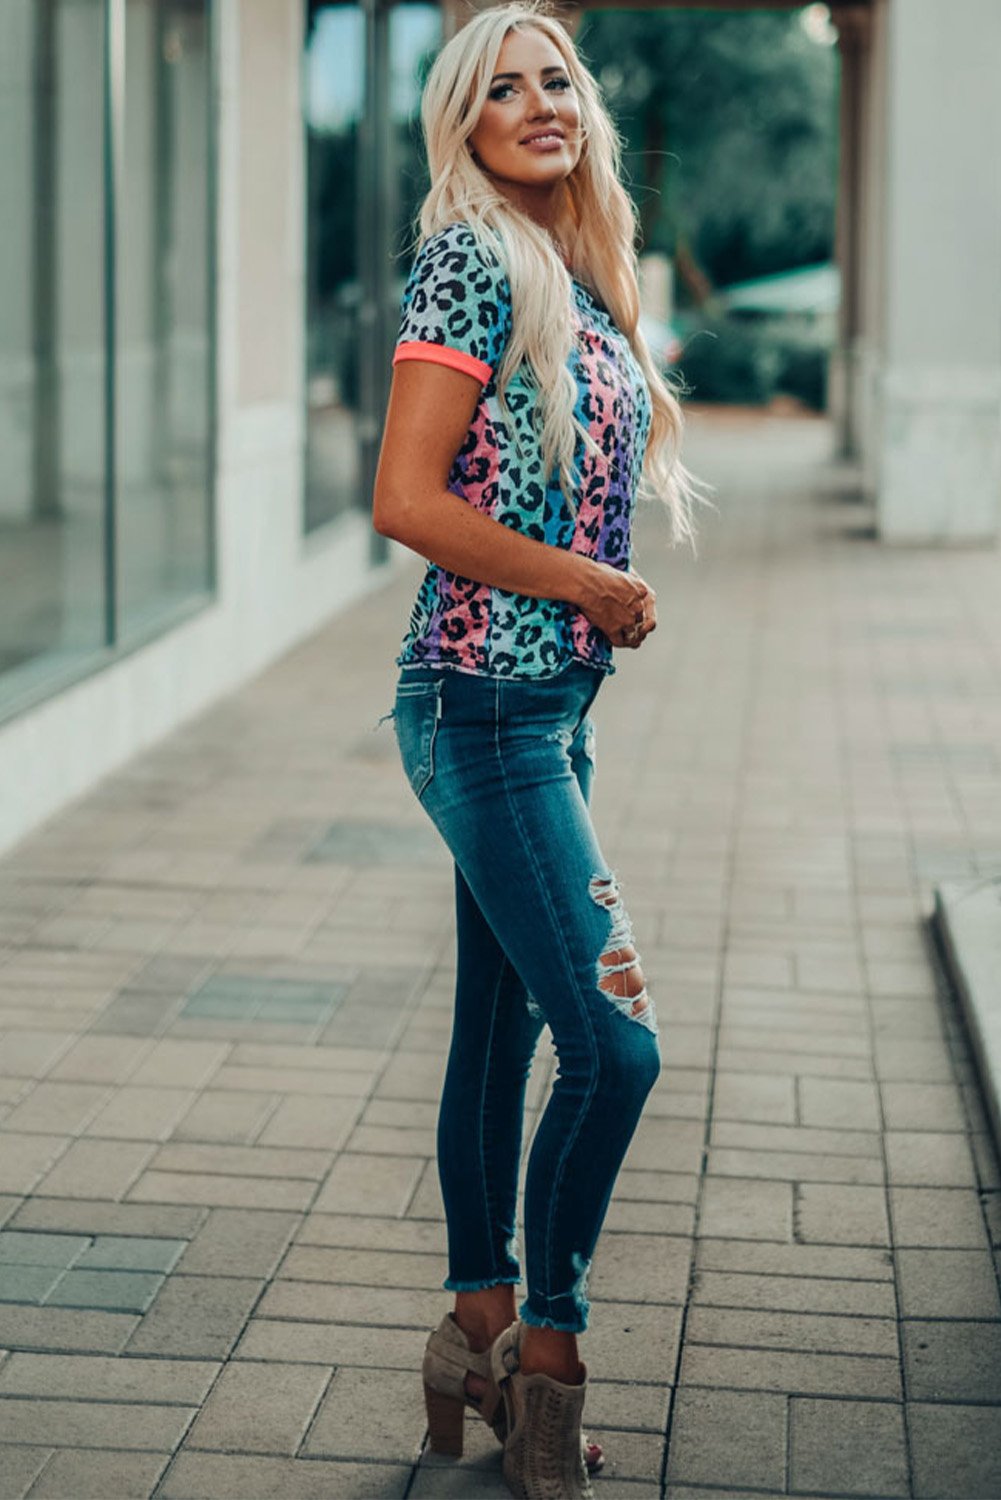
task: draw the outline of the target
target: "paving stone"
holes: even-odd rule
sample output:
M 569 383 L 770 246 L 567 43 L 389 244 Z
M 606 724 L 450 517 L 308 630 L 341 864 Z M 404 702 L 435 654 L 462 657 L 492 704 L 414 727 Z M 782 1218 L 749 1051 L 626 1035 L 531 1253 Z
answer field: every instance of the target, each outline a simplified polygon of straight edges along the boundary
M 36 1086 L 22 1103 L 15 1107 L 4 1120 L 4 1131 L 31 1133 L 49 1133 L 61 1136 L 78 1134 L 109 1093 L 106 1086 L 81 1083 L 62 1083 L 43 1081 Z
M 689 1121 L 643 1117 L 640 1122 L 626 1155 L 625 1164 L 628 1169 L 697 1173 L 701 1170 L 704 1129 L 702 1120 Z
M 975 1191 L 963 1188 L 949 1189 L 905 1188 L 895 1187 L 889 1191 L 895 1245 L 901 1246 L 917 1246 L 972 1249 L 986 1247 L 988 1240 L 980 1202 Z
M 228 1043 L 164 1038 L 155 1042 L 130 1077 L 130 1083 L 135 1086 L 179 1087 L 197 1090 L 206 1087 L 225 1061 L 231 1049 Z
M 34 1189 L 45 1173 L 65 1150 L 69 1138 L 43 1134 L 5 1134 L 0 1137 L 0 1192 L 26 1196 Z
M 340 1156 L 336 1161 L 314 1205 L 317 1211 L 400 1214 L 404 1212 L 415 1188 L 423 1166 L 420 1161 L 407 1157 L 392 1157 L 357 1154 Z
M 7 1397 L 0 1405 L 0 1441 L 15 1441 L 63 1447 L 114 1448 L 169 1452 L 179 1443 L 192 1418 L 192 1411 L 184 1407 Z
M 743 1349 L 686 1345 L 682 1361 L 680 1380 L 681 1385 L 779 1391 L 808 1394 L 879 1398 L 901 1400 L 900 1373 L 897 1358 L 808 1353 L 798 1351 Z
M 294 1456 L 331 1377 L 327 1368 L 308 1364 L 290 1364 L 270 1361 L 266 1364 L 245 1363 L 227 1364 L 187 1437 L 186 1448 L 226 1452 L 270 1454 Z M 350 1443 L 333 1453 L 337 1458 L 351 1454 Z M 375 1451 L 371 1456 L 385 1458 L 391 1456 L 387 1450 Z M 391 1380 L 390 1372 L 379 1372 L 379 1379 Z
M 50 1071 L 48 1077 L 54 1080 L 74 1081 L 98 1084 L 123 1084 L 148 1050 L 150 1044 L 144 1039 L 110 1036 L 83 1036 L 76 1040 Z
M 943 1041 L 935 1039 L 908 1040 L 895 1033 L 876 1033 L 876 1071 L 881 1083 L 898 1081 L 919 1083 L 923 1082 L 949 1084 L 954 1082 L 953 1070 L 948 1048 Z
M 806 1242 L 855 1245 L 889 1245 L 890 1239 L 883 1187 L 839 1186 L 816 1183 L 802 1183 L 796 1188 L 795 1219 L 798 1237 Z
M 623 1483 L 631 1480 L 630 1491 L 639 1500 L 640 1492 L 637 1481 L 651 1487 L 646 1493 L 659 1495 L 659 1483 L 664 1451 L 664 1435 L 603 1429 L 588 1414 L 586 1418 L 588 1435 L 601 1442 L 607 1457 L 601 1471 L 601 1496 L 605 1495 L 605 1483 L 609 1485 L 611 1493 L 623 1494 Z
M 727 1345 L 737 1348 L 769 1348 L 821 1353 L 876 1355 L 897 1360 L 898 1356 L 897 1326 L 893 1320 L 846 1316 L 763 1311 L 697 1306 L 690 1310 L 686 1330 L 686 1341 L 692 1344 Z
M 288 1318 L 306 1321 L 317 1320 L 348 1321 L 386 1326 L 405 1326 L 432 1328 L 441 1319 L 441 1292 L 421 1291 L 295 1282 L 275 1282 L 266 1291 L 257 1312 L 267 1318 Z
M 133 1236 L 113 1236 L 103 1235 L 97 1237 L 91 1246 L 76 1260 L 75 1269 L 112 1269 L 124 1271 L 151 1271 L 167 1273 L 174 1267 L 187 1244 L 187 1240 Z
M 887 1129 L 895 1131 L 965 1132 L 967 1126 L 960 1093 L 957 1087 L 951 1083 L 946 1084 L 885 1082 L 880 1086 Z
M 65 1272 L 57 1267 L 19 1264 L 0 1265 L 0 1302 L 40 1305 Z
M 893 1286 L 887 1283 L 751 1274 L 700 1271 L 695 1285 L 694 1302 L 706 1305 L 884 1317 L 896 1317 L 896 1301 Z
M 342 1149 L 351 1133 L 363 1106 L 363 1099 L 327 1098 L 318 1106 L 315 1097 L 304 1098 L 284 1098 L 269 1119 L 258 1137 L 258 1145 L 270 1146 L 314 1148 L 332 1151 Z
M 885 1403 L 792 1398 L 789 1411 L 790 1433 L 790 1491 L 828 1491 L 865 1497 L 906 1496 L 910 1494 L 906 1444 L 902 1408 Z
M 426 1431 L 426 1421 L 420 1382 L 403 1372 L 343 1368 L 336 1371 L 303 1446 L 303 1454 L 312 1457 L 348 1457 L 406 1461 L 412 1462 L 417 1456 Z
M 220 1368 L 219 1363 L 188 1360 L 121 1358 L 51 1353 L 14 1353 L 0 1369 L 0 1394 L 48 1398 L 79 1398 L 89 1400 L 197 1407 L 205 1398 Z
M 882 1160 L 828 1154 L 818 1155 L 799 1152 L 761 1151 L 714 1147 L 709 1152 L 707 1171 L 712 1176 L 768 1180 L 857 1184 L 878 1184 L 883 1182 Z
M 196 1097 L 192 1090 L 146 1087 L 141 1088 L 123 1087 L 118 1089 L 109 1101 L 98 1111 L 84 1128 L 84 1134 L 106 1138 L 156 1142 L 167 1138 Z
M 151 1162 L 151 1169 L 171 1173 L 207 1173 L 283 1179 L 301 1179 L 317 1182 L 325 1175 L 331 1164 L 331 1156 L 329 1152 L 249 1146 L 173 1142 L 161 1147 Z
M 371 1080 L 364 1074 L 345 1069 L 335 1072 L 261 1066 L 253 1068 L 225 1065 L 213 1076 L 213 1090 L 249 1091 L 253 1093 L 270 1092 L 295 1096 L 365 1098 L 371 1086 Z
M 592 1319 L 587 1335 L 587 1356 L 589 1367 L 601 1372 L 603 1379 L 660 1384 L 674 1372 L 680 1337 L 682 1308 L 666 1305 L 610 1302 L 602 1305 L 599 1314 Z
M 671 1388 L 666 1384 L 648 1386 L 630 1382 L 615 1382 L 590 1378 L 586 1400 L 585 1425 L 589 1432 L 599 1429 L 632 1430 L 662 1434 L 665 1430 Z
M 110 1311 L 142 1313 L 149 1307 L 164 1281 L 164 1276 L 150 1272 L 111 1270 L 87 1270 L 73 1269 L 64 1273 L 45 1298 L 46 1305 L 85 1308 L 102 1308 Z
M 889 1179 L 894 1186 L 976 1187 L 976 1180 L 972 1159 L 966 1140 L 960 1135 L 926 1132 L 901 1132 L 887 1131 L 886 1148 Z
M 819 1129 L 794 1126 L 725 1121 L 715 1121 L 712 1134 L 712 1145 L 750 1150 L 812 1153 L 819 1156 L 827 1154 L 878 1158 L 881 1150 L 879 1135 L 860 1129 L 849 1130 Z
M 712 1177 L 705 1180 L 699 1216 L 699 1233 L 704 1237 L 789 1241 L 792 1237 L 793 1213 L 793 1190 L 789 1183 L 751 1181 L 721 1177 Z
M 902 1325 L 908 1394 L 913 1401 L 948 1401 L 1001 1404 L 1001 1324 L 955 1321 L 905 1321 Z
M 1001 1308 L 993 1259 L 988 1251 L 901 1249 L 896 1252 L 896 1259 L 903 1318 L 955 1318 L 1001 1320 Z
M 951 1496 L 962 1496 L 966 1500 L 995 1500 L 1001 1492 L 1001 1445 L 998 1441 L 1001 1412 L 995 1407 L 910 1403 L 908 1410 L 908 1422 L 915 1495 L 923 1500 L 947 1500 Z
M 27 1446 L 13 1443 L 0 1445 L 0 1500 L 20 1500 L 28 1493 L 33 1481 L 54 1451 L 48 1446 Z
M 139 1174 L 154 1148 L 145 1143 L 80 1139 L 73 1143 L 43 1180 L 38 1191 L 44 1197 L 55 1197 L 116 1200 L 122 1197 Z
M 718 1068 L 728 1072 L 772 1075 L 785 1074 L 791 1077 L 813 1077 L 867 1081 L 871 1073 L 871 1065 L 868 1059 L 861 1057 L 832 1055 L 821 1051 L 786 1052 L 758 1046 L 736 1046 L 731 1042 L 721 1043 L 717 1056 Z
M 278 1212 L 218 1208 L 213 1210 L 185 1252 L 180 1268 L 185 1274 L 243 1276 L 264 1279 L 271 1276 L 300 1220 L 298 1215 Z
M 192 1096 L 191 1106 L 173 1131 L 173 1140 L 213 1143 L 249 1144 L 254 1141 L 276 1107 L 278 1095 L 271 1092 L 238 1092 L 209 1089 L 196 1098 Z
M 622 1300 L 632 1302 L 685 1303 L 693 1247 L 688 1239 L 622 1234 L 604 1236 L 598 1243 L 589 1280 L 591 1300 Z
M 3 1076 L 36 1079 L 43 1078 L 65 1050 L 67 1045 L 73 1039 L 70 1031 L 51 1031 L 28 1029 L 7 1031 L 3 1039 L 2 1063 L 0 1070 Z
M 445 1254 L 447 1241 L 444 1226 L 438 1223 L 358 1215 L 341 1215 L 312 1212 L 303 1221 L 296 1235 L 296 1244 L 365 1249 L 375 1249 Z
M 276 1321 L 256 1316 L 248 1325 L 233 1356 L 237 1359 L 316 1363 L 324 1365 L 375 1367 L 385 1369 L 419 1370 L 430 1323 L 408 1328 L 383 1327 L 334 1321 L 310 1322 Z M 439 1320 L 446 1305 L 442 1299 L 434 1324 Z
M 326 1284 L 355 1285 L 439 1291 L 445 1273 L 442 1256 L 438 1254 L 418 1254 L 390 1251 L 341 1249 L 296 1245 L 286 1253 L 279 1272 L 279 1279 L 293 1281 L 312 1281 Z
M 128 1204 L 112 1204 L 100 1201 L 49 1199 L 36 1197 L 25 1202 L 16 1216 L 17 1229 L 75 1231 L 90 1235 L 108 1234 L 176 1238 L 190 1238 L 208 1216 L 205 1208 Z
M 146 1453 L 122 1451 L 99 1451 L 71 1448 L 55 1453 L 31 1491 L 32 1500 L 66 1500 L 70 1495 L 75 1500 L 130 1500 L 147 1500 L 169 1460 L 167 1453 Z
M 676 1394 L 667 1477 L 670 1483 L 686 1482 L 704 1486 L 751 1486 L 757 1489 L 772 1489 L 784 1494 L 786 1471 L 786 1399 L 782 1396 L 761 1393 L 681 1389 Z
M 881 1127 L 878 1092 L 874 1084 L 868 1081 L 831 1080 L 820 1078 L 803 1077 L 798 1084 L 799 1114 L 802 1125 L 813 1127 L 846 1130 L 880 1131 Z
M 5 1230 L 0 1233 L 0 1265 L 49 1266 L 66 1269 L 90 1246 L 90 1238 L 75 1235 Z
M 694 1204 L 619 1201 L 613 1197 L 603 1225 L 603 1235 L 618 1232 L 681 1236 L 691 1236 L 694 1231 L 695 1213 Z
M 128 1345 L 129 1353 L 216 1359 L 224 1358 L 237 1341 L 260 1291 L 260 1283 L 257 1279 L 190 1276 L 175 1273 L 164 1285 Z
M 795 1244 L 788 1245 L 703 1239 L 696 1246 L 696 1264 L 699 1270 L 754 1272 L 794 1277 L 886 1281 L 893 1280 L 892 1258 L 888 1251 L 874 1248 Z
M 198 1204 L 210 1207 L 287 1210 L 293 1209 L 304 1210 L 309 1204 L 315 1191 L 315 1182 L 296 1179 L 276 1179 L 242 1176 L 227 1176 L 216 1173 L 187 1173 L 154 1171 L 143 1172 L 131 1189 L 129 1196 L 131 1202 Z
M 621 1201 L 644 1201 L 661 1203 L 668 1202 L 693 1204 L 697 1201 L 699 1180 L 695 1173 L 686 1174 L 666 1171 L 636 1170 L 623 1167 L 616 1180 L 616 1193 Z
M 412 1466 L 364 1462 L 359 1463 L 255 1457 L 182 1452 L 175 1460 L 158 1490 L 159 1500 L 248 1500 L 252 1497 L 280 1497 L 284 1500 L 400 1500 L 407 1493 Z
M 110 1312 L 48 1307 L 0 1306 L 0 1349 L 38 1349 L 64 1352 L 117 1353 L 124 1348 L 139 1320 L 135 1315 Z

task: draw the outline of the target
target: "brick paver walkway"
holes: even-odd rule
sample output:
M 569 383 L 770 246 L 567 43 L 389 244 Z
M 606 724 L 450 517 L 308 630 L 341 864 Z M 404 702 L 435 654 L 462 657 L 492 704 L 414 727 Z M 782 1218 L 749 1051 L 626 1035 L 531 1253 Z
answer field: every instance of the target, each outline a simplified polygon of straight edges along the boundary
M 594 1268 L 588 1423 L 610 1455 L 599 1498 L 759 1494 L 985 1497 L 1001 1493 L 1001 1310 L 989 1228 L 1001 1226 L 1001 1192 L 966 1054 L 922 924 L 937 879 L 1001 868 L 1001 563 L 996 553 L 883 550 L 825 456 L 830 438 L 823 422 L 696 420 L 691 460 L 719 485 L 719 515 L 705 519 L 700 560 L 665 551 L 660 517 L 644 520 L 637 564 L 659 586 L 662 628 L 601 693 L 596 820 L 625 892 L 664 1029 L 665 1067 L 621 1178 Z M 254 1500 L 502 1496 L 497 1447 L 474 1418 L 462 1464 L 420 1457 L 425 1430 L 417 1372 L 425 1332 L 444 1311 L 441 1214 L 433 1157 L 435 1103 L 449 1027 L 452 899 L 449 864 L 401 778 L 389 725 L 370 729 L 392 698 L 392 657 L 414 585 L 412 570 L 51 823 L 0 864 L 0 1422 L 0 1496 Z M 553 1064 L 543 1047 L 530 1095 L 537 1106 Z

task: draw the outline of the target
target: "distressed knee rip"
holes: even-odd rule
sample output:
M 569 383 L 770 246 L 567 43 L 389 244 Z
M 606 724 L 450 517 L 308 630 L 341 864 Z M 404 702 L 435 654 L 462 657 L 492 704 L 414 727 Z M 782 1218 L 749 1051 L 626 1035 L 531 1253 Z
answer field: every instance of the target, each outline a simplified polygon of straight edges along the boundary
M 593 901 L 608 910 L 611 927 L 605 950 L 597 960 L 596 973 L 598 986 L 620 1012 L 656 1033 L 656 1022 L 653 1004 L 648 994 L 638 955 L 634 946 L 631 924 L 622 902 L 615 875 L 593 876 L 589 884 L 589 893 Z

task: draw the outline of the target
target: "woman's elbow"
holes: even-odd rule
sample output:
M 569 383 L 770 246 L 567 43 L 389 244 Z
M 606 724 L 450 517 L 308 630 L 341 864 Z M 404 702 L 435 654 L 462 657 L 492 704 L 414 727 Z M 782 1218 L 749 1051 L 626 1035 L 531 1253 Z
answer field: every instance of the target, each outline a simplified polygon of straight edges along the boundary
M 405 504 L 383 484 L 377 483 L 373 494 L 372 523 L 376 533 L 394 540 L 405 542 Z

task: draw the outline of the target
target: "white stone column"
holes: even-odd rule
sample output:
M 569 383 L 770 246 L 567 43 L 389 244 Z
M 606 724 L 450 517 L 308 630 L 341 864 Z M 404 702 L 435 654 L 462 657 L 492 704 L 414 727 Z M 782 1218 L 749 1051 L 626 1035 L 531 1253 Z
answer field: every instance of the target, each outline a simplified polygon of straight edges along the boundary
M 1001 518 L 1001 4 L 994 0 L 889 0 L 886 9 L 884 79 L 886 132 L 877 423 L 875 438 L 877 519 L 882 538 L 901 542 L 996 542 Z

